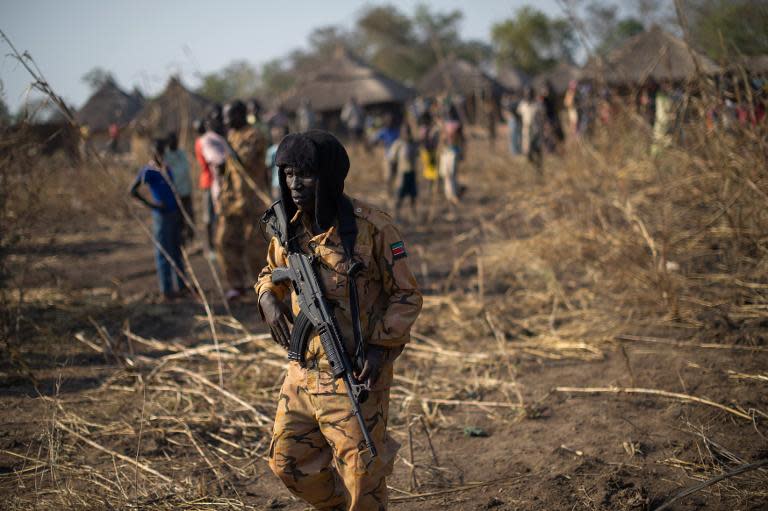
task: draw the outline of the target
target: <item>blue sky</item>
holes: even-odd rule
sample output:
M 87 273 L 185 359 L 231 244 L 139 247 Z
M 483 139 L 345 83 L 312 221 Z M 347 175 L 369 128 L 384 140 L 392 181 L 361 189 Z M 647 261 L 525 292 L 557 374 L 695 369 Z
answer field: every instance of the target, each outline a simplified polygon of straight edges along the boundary
M 126 1 L 106 0 L 3 0 L 0 4 L 0 27 L 21 51 L 29 51 L 57 92 L 78 107 L 88 98 L 89 90 L 80 77 L 97 65 L 112 72 L 124 88 L 138 87 L 151 94 L 159 92 L 170 74 L 180 73 L 188 85 L 196 85 L 195 74 L 219 70 L 232 60 L 243 59 L 259 64 L 305 45 L 308 34 L 316 27 L 333 24 L 351 27 L 363 6 L 385 2 L 358 2 L 350 0 L 247 1 L 173 0 L 160 1 L 138 0 Z M 562 15 L 555 0 L 538 0 L 534 2 L 522 0 L 441 0 L 428 3 L 433 10 L 461 9 L 464 13 L 462 37 L 488 39 L 492 24 L 508 17 L 520 6 L 530 4 L 550 15 Z M 7 54 L 8 50 L 1 41 L 0 73 L 3 99 L 14 112 L 22 102 L 30 80 L 25 71 Z M 411 14 L 419 1 L 388 0 L 401 11 Z

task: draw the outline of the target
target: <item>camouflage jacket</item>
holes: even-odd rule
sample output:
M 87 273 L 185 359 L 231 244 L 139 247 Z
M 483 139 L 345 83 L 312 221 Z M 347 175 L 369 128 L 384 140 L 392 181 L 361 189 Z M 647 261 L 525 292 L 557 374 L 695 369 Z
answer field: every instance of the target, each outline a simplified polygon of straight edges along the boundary
M 389 348 L 399 347 L 410 341 L 410 330 L 421 309 L 422 297 L 414 277 L 407 264 L 405 248 L 400 234 L 387 214 L 360 201 L 352 199 L 358 227 L 354 257 L 363 263 L 365 268 L 356 277 L 358 292 L 362 336 L 367 345 L 377 345 Z M 346 259 L 337 227 L 315 236 L 310 235 L 311 229 L 303 223 L 303 216 L 298 212 L 290 222 L 296 226 L 296 239 L 302 252 L 318 255 L 318 262 L 315 267 L 329 303 L 333 306 L 338 325 L 350 356 L 355 351 L 346 274 L 349 264 Z M 309 340 L 306 358 L 309 372 L 305 374 L 310 392 L 343 392 L 333 380 L 318 335 Z M 255 288 L 258 295 L 271 290 L 281 301 L 290 293 L 294 316 L 299 312 L 298 301 L 288 285 L 272 283 L 271 278 L 273 268 L 287 265 L 286 253 L 277 239 L 273 238 L 268 249 L 267 266 L 262 270 Z M 392 363 L 383 368 L 377 388 L 387 388 L 392 379 Z M 299 370 L 297 363 L 293 363 L 290 372 Z
M 245 168 L 243 169 L 231 154 L 227 157 L 225 173 L 219 177 L 219 214 L 226 216 L 242 214 L 263 208 L 262 202 L 256 194 L 253 184 L 262 190 L 266 190 L 266 171 L 265 162 L 266 140 L 261 131 L 254 127 L 248 126 L 238 130 L 230 130 L 227 135 L 227 140 L 232 148 L 238 155 Z

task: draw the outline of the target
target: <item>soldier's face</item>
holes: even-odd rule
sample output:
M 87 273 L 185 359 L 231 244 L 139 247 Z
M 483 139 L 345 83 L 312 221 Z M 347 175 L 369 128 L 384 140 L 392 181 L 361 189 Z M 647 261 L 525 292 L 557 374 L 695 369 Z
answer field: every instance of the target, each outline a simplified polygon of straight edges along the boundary
M 290 167 L 285 167 L 284 170 L 287 185 L 291 193 L 291 197 L 299 210 L 303 212 L 310 212 L 314 211 L 317 182 L 317 177 L 307 170 Z

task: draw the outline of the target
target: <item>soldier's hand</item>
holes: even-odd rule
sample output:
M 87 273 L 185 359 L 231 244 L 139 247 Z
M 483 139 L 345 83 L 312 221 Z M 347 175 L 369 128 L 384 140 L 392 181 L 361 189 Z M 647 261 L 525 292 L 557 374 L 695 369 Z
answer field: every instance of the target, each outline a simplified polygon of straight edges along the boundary
M 288 306 L 283 302 L 279 301 L 273 293 L 269 292 L 264 292 L 259 299 L 259 304 L 265 320 L 269 326 L 274 340 L 283 347 L 287 349 L 290 343 L 290 328 L 289 324 L 291 316 Z
M 370 388 L 377 382 L 383 367 L 390 357 L 391 353 L 389 349 L 374 345 L 367 346 L 363 368 L 355 376 L 359 383 L 366 382 Z

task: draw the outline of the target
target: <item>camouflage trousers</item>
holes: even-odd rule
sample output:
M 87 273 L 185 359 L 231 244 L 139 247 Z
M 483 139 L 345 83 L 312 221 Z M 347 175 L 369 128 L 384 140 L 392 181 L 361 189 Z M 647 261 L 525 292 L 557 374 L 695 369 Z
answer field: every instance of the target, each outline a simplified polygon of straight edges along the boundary
M 216 235 L 216 246 L 219 260 L 227 282 L 231 288 L 248 288 L 257 278 L 266 261 L 267 244 L 259 230 L 259 219 L 257 215 L 239 214 L 241 215 L 222 215 L 217 218 Z
M 365 420 L 379 455 L 372 459 L 366 447 L 356 418 L 352 413 L 347 393 L 310 393 L 306 380 L 290 369 L 281 390 L 269 455 L 270 467 L 292 493 L 320 510 L 347 510 L 354 511 L 387 510 L 387 493 L 386 478 L 392 471 L 395 456 L 399 445 L 388 437 L 386 429 L 388 416 L 389 390 L 373 391 L 361 406 Z

